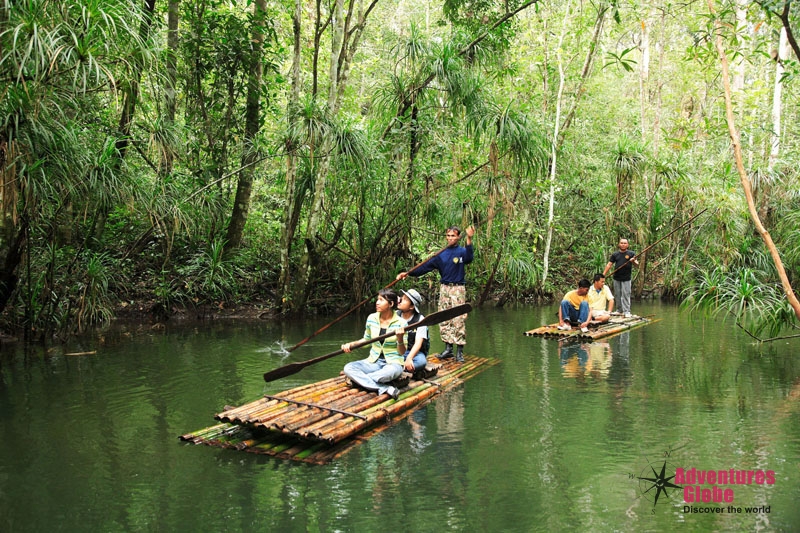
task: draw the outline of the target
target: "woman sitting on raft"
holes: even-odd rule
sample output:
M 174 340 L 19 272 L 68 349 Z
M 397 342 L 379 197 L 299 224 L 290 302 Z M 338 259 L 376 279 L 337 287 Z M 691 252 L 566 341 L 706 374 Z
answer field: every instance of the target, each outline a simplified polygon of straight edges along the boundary
M 376 304 L 376 312 L 368 316 L 366 323 L 365 332 L 362 340 L 368 340 L 393 331 L 398 331 L 396 337 L 389 337 L 380 342 L 372 344 L 369 355 L 366 359 L 348 363 L 344 367 L 344 374 L 356 384 L 365 389 L 376 391 L 380 394 L 386 394 L 395 399 L 400 395 L 398 389 L 388 384 L 403 373 L 405 348 L 404 339 L 404 329 L 406 322 L 396 314 L 398 296 L 393 290 L 383 289 L 379 292 Z M 347 353 L 351 351 L 350 347 L 352 343 L 342 344 L 341 349 Z

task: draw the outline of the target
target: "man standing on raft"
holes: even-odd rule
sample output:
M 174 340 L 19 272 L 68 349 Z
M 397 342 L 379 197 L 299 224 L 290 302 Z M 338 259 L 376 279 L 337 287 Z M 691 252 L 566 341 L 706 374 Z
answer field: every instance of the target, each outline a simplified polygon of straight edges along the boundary
M 440 277 L 440 294 L 438 308 L 439 312 L 466 303 L 465 274 L 465 266 L 473 261 L 474 253 L 472 241 L 475 231 L 471 225 L 466 230 L 466 247 L 459 246 L 461 231 L 457 226 L 451 226 L 446 231 L 447 246 L 443 251 L 410 272 L 401 272 L 396 279 L 401 280 L 408 276 L 419 277 L 434 270 L 438 270 Z M 466 341 L 465 314 L 448 321 L 442 322 L 440 326 L 440 336 L 445 345 L 445 349 L 437 358 L 442 359 L 453 357 L 453 345 L 456 345 L 456 362 L 464 362 L 463 349 Z
M 631 296 L 632 265 L 638 266 L 639 262 L 635 259 L 636 253 L 629 249 L 629 241 L 625 238 L 620 238 L 617 251 L 612 254 L 603 272 L 603 276 L 607 275 L 609 271 L 613 268 L 614 293 L 619 301 L 620 311 L 624 313 L 624 318 L 629 318 L 631 314 L 630 300 Z

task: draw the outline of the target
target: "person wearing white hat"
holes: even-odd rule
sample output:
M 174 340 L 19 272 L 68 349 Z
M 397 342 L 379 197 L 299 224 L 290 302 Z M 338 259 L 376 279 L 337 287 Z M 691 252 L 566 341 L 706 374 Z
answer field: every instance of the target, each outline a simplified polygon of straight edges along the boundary
M 430 346 L 427 326 L 422 326 L 407 332 L 406 344 L 407 348 L 404 355 L 404 370 L 411 373 L 416 373 L 415 377 L 430 378 L 435 372 L 427 369 L 427 356 Z M 409 325 L 419 322 L 425 317 L 421 312 L 420 307 L 423 302 L 422 296 L 414 289 L 402 290 L 402 295 L 397 306 L 399 316 Z

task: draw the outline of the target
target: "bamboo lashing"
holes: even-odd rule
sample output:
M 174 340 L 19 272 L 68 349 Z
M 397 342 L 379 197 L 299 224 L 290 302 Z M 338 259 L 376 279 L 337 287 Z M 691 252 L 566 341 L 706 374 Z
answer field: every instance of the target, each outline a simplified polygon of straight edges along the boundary
M 287 400 L 284 398 L 283 400 L 294 404 L 310 408 L 323 410 L 338 413 L 349 416 L 353 416 L 363 418 L 356 413 L 349 412 L 338 409 L 332 407 L 321 405 L 316 403 L 312 403 L 302 402 L 294 400 Z M 277 398 L 278 397 L 265 396 L 271 399 Z

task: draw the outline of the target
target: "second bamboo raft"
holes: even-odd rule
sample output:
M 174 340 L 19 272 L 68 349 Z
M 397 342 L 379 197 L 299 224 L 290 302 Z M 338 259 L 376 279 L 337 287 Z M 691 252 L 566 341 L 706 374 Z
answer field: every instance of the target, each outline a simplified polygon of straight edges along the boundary
M 388 396 L 362 390 L 349 385 L 343 375 L 263 397 L 238 407 L 228 408 L 214 417 L 222 423 L 180 436 L 183 441 L 271 455 L 318 464 L 324 464 L 337 457 L 362 440 L 386 428 L 390 423 L 406 416 L 440 393 L 457 385 L 499 361 L 494 359 L 465 356 L 466 362 L 460 365 L 452 360 L 440 361 L 433 356 L 429 362 L 440 366 L 437 375 L 429 380 L 411 380 L 395 401 Z
M 589 340 L 604 338 L 638 327 L 654 323 L 660 320 L 649 317 L 633 315 L 629 317 L 625 317 L 620 314 L 612 314 L 611 319 L 605 323 L 590 322 L 587 334 L 580 331 L 580 328 L 574 327 L 570 330 L 561 330 L 557 329 L 558 323 L 542 326 L 525 332 L 525 336 L 535 336 L 539 337 L 564 339 L 571 338 Z

